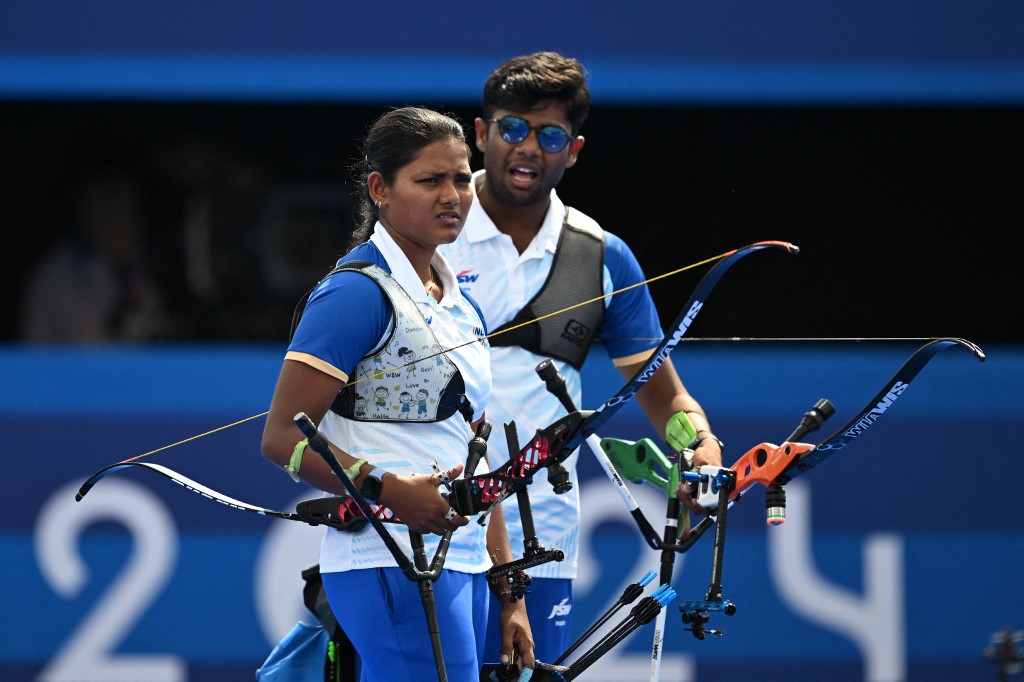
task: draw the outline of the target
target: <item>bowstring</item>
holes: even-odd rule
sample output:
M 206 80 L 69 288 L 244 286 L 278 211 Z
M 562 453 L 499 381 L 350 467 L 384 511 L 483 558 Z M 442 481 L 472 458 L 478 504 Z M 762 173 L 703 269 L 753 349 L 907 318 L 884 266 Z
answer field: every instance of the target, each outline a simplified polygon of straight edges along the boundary
M 377 370 L 368 376 L 350 381 L 341 386 L 341 390 L 366 380 L 379 378 L 386 372 L 398 371 L 416 364 L 482 341 L 520 328 L 607 298 L 617 294 L 661 280 L 724 258 L 735 252 L 734 249 L 724 253 L 660 274 L 602 295 L 572 305 L 532 319 L 519 324 L 437 352 L 410 362 L 381 370 Z M 187 438 L 123 460 L 118 463 L 128 463 L 199 439 L 227 429 L 269 415 L 268 410 Z
M 204 433 L 198 434 L 174 443 L 163 446 L 145 453 L 140 454 L 121 461 L 120 463 L 129 463 L 137 460 L 157 453 L 213 434 L 218 432 L 267 415 L 269 411 L 267 411 L 215 428 Z

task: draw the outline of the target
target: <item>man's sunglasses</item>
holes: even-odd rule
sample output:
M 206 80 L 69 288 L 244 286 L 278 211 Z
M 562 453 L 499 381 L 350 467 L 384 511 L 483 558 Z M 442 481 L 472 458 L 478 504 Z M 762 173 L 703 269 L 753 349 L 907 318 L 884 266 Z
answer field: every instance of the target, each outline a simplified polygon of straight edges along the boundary
M 570 136 L 566 129 L 553 125 L 548 125 L 537 127 L 530 126 L 529 122 L 522 118 L 515 116 L 510 115 L 497 119 L 488 119 L 487 123 L 497 123 L 499 132 L 503 140 L 511 144 L 519 144 L 527 138 L 531 130 L 536 130 L 538 143 L 542 150 L 548 153 L 556 153 L 562 151 L 569 144 Z

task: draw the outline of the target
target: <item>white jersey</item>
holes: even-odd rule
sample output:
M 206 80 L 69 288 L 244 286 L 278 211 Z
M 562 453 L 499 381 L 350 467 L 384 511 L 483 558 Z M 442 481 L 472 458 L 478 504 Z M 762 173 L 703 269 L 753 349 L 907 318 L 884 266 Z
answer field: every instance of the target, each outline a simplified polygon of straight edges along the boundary
M 461 287 L 475 300 L 483 312 L 489 333 L 511 320 L 540 290 L 549 276 L 567 208 L 552 189 L 549 209 L 538 233 L 521 255 L 508 235 L 500 232 L 477 199 L 471 206 L 463 232 L 454 243 L 438 247 L 455 270 Z M 567 414 L 565 409 L 535 372 L 537 364 L 548 358 L 515 346 L 491 348 L 492 392 L 486 416 L 493 426 L 487 449 L 492 471 L 509 459 L 504 424 L 515 421 L 520 448 L 539 430 Z M 645 360 L 663 335 L 647 286 L 634 286 L 646 279 L 635 257 L 622 240 L 605 230 L 605 250 L 602 277 L 604 293 L 622 291 L 605 299 L 605 315 L 598 334 L 616 366 Z M 579 483 L 576 468 L 578 450 L 563 461 L 574 487 L 558 496 L 546 479 L 546 472 L 539 472 L 528 489 L 537 540 L 546 549 L 561 549 L 566 556 L 562 562 L 549 562 L 528 570 L 531 577 L 573 579 L 577 576 L 580 522 Z M 523 554 L 524 540 L 518 504 L 511 498 L 502 505 L 514 557 Z M 564 378 L 569 395 L 580 410 L 597 406 L 583 404 L 581 373 L 562 360 L 551 360 Z M 474 173 L 473 192 L 483 180 L 483 170 Z

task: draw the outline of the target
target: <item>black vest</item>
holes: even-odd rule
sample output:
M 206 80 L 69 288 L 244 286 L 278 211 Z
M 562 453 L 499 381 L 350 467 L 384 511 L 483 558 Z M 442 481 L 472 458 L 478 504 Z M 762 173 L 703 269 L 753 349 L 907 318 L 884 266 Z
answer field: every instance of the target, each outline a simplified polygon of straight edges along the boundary
M 604 233 L 596 221 L 568 206 L 548 277 L 538 293 L 511 321 L 490 333 L 489 339 L 491 347 L 518 346 L 537 354 L 562 360 L 580 370 L 601 325 L 605 307 L 603 283 Z

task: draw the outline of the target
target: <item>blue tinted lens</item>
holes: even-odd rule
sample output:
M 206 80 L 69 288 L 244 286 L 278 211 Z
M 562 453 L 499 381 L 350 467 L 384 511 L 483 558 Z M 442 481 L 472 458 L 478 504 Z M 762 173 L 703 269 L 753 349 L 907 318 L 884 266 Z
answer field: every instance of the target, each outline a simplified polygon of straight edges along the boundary
M 538 130 L 538 141 L 540 146 L 545 152 L 552 153 L 558 152 L 565 148 L 569 140 L 569 134 L 563 129 L 556 126 L 544 126 Z
M 499 132 L 503 140 L 510 144 L 518 144 L 524 141 L 532 128 L 526 120 L 516 116 L 505 116 L 497 121 L 499 128 Z M 539 146 L 547 153 L 556 153 L 565 148 L 569 141 L 569 134 L 561 127 L 550 125 L 537 128 L 538 142 Z
M 513 116 L 506 116 L 498 121 L 499 129 L 502 138 L 507 142 L 511 144 L 517 144 L 525 140 L 529 133 L 530 129 L 528 122 L 523 119 Z

